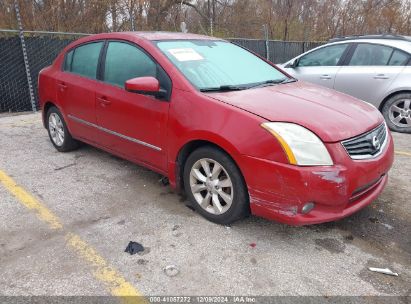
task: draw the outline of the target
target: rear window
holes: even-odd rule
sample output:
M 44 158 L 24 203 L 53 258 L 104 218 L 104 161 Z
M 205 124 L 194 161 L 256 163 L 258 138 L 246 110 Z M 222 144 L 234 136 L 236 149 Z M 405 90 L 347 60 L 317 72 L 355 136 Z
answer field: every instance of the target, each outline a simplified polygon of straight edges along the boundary
M 403 66 L 407 64 L 409 60 L 410 56 L 407 54 L 401 51 L 397 50 L 395 50 L 392 55 L 390 60 L 389 63 L 390 66 Z
M 65 71 L 69 71 L 76 74 L 89 78 L 96 79 L 97 77 L 97 70 L 100 53 L 102 47 L 104 42 L 93 42 L 95 43 L 90 43 L 78 47 L 68 53 L 67 52 L 64 68 Z
M 393 51 L 391 47 L 379 45 L 371 44 L 366 44 L 364 43 L 357 46 L 349 64 L 351 66 L 382 66 L 387 65 Z

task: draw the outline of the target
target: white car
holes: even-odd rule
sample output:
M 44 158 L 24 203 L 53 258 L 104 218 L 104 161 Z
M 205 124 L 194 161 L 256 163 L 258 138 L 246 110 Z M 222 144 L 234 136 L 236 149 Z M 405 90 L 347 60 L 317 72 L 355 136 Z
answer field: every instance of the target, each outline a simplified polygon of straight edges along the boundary
M 327 44 L 309 51 L 279 66 L 283 68 L 286 72 L 298 79 L 322 85 L 348 94 L 372 104 L 382 112 L 390 129 L 399 132 L 411 133 L 411 37 L 387 35 L 372 35 L 368 36 L 359 36 L 333 39 Z

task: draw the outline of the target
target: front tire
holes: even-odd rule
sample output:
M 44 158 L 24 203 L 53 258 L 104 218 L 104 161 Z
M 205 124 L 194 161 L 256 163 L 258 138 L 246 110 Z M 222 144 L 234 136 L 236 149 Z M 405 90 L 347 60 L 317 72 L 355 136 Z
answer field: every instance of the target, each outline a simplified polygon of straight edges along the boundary
M 193 207 L 204 217 L 210 221 L 220 224 L 226 225 L 243 218 L 249 214 L 249 201 L 247 189 L 241 173 L 232 159 L 224 152 L 212 146 L 205 146 L 199 148 L 190 154 L 184 166 L 184 184 L 186 193 Z
M 79 147 L 79 142 L 72 137 L 69 131 L 62 115 L 58 108 L 53 106 L 47 112 L 46 118 L 48 134 L 51 141 L 54 147 L 60 152 L 66 152 L 74 150 Z
M 382 113 L 386 121 L 389 128 L 393 131 L 405 133 L 411 133 L 411 93 L 401 93 L 393 96 L 386 101 L 382 109 Z

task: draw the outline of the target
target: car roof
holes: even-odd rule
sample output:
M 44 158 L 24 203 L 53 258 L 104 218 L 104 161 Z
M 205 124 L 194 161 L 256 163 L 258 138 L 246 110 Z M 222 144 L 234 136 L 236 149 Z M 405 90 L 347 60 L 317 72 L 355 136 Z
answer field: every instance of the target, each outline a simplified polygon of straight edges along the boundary
M 368 43 L 375 44 L 384 45 L 400 49 L 410 54 L 411 54 L 411 41 L 406 40 L 388 39 L 349 39 L 345 40 L 342 40 L 334 42 L 331 42 L 327 44 L 323 45 L 323 46 L 336 44 L 353 43 Z
M 153 41 L 164 40 L 222 40 L 222 39 L 214 37 L 203 35 L 188 33 L 175 32 L 159 31 L 135 31 L 133 32 L 119 32 L 107 33 L 107 35 L 120 36 L 118 35 L 136 36 L 142 39 Z
M 340 37 L 331 38 L 328 42 L 334 42 L 346 40 L 353 40 L 372 39 L 382 39 L 399 40 L 403 40 L 410 41 L 411 43 L 411 36 L 400 35 L 388 34 L 374 34 L 370 35 L 354 35 L 350 36 Z

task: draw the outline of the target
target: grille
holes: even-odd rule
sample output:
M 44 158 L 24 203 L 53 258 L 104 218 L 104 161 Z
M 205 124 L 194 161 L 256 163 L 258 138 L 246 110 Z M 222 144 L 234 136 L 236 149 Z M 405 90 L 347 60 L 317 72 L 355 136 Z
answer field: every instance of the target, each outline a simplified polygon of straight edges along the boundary
M 378 127 L 366 133 L 351 139 L 342 142 L 342 144 L 352 159 L 363 159 L 372 158 L 377 156 L 381 153 L 385 146 L 387 139 L 387 130 L 384 122 Z

